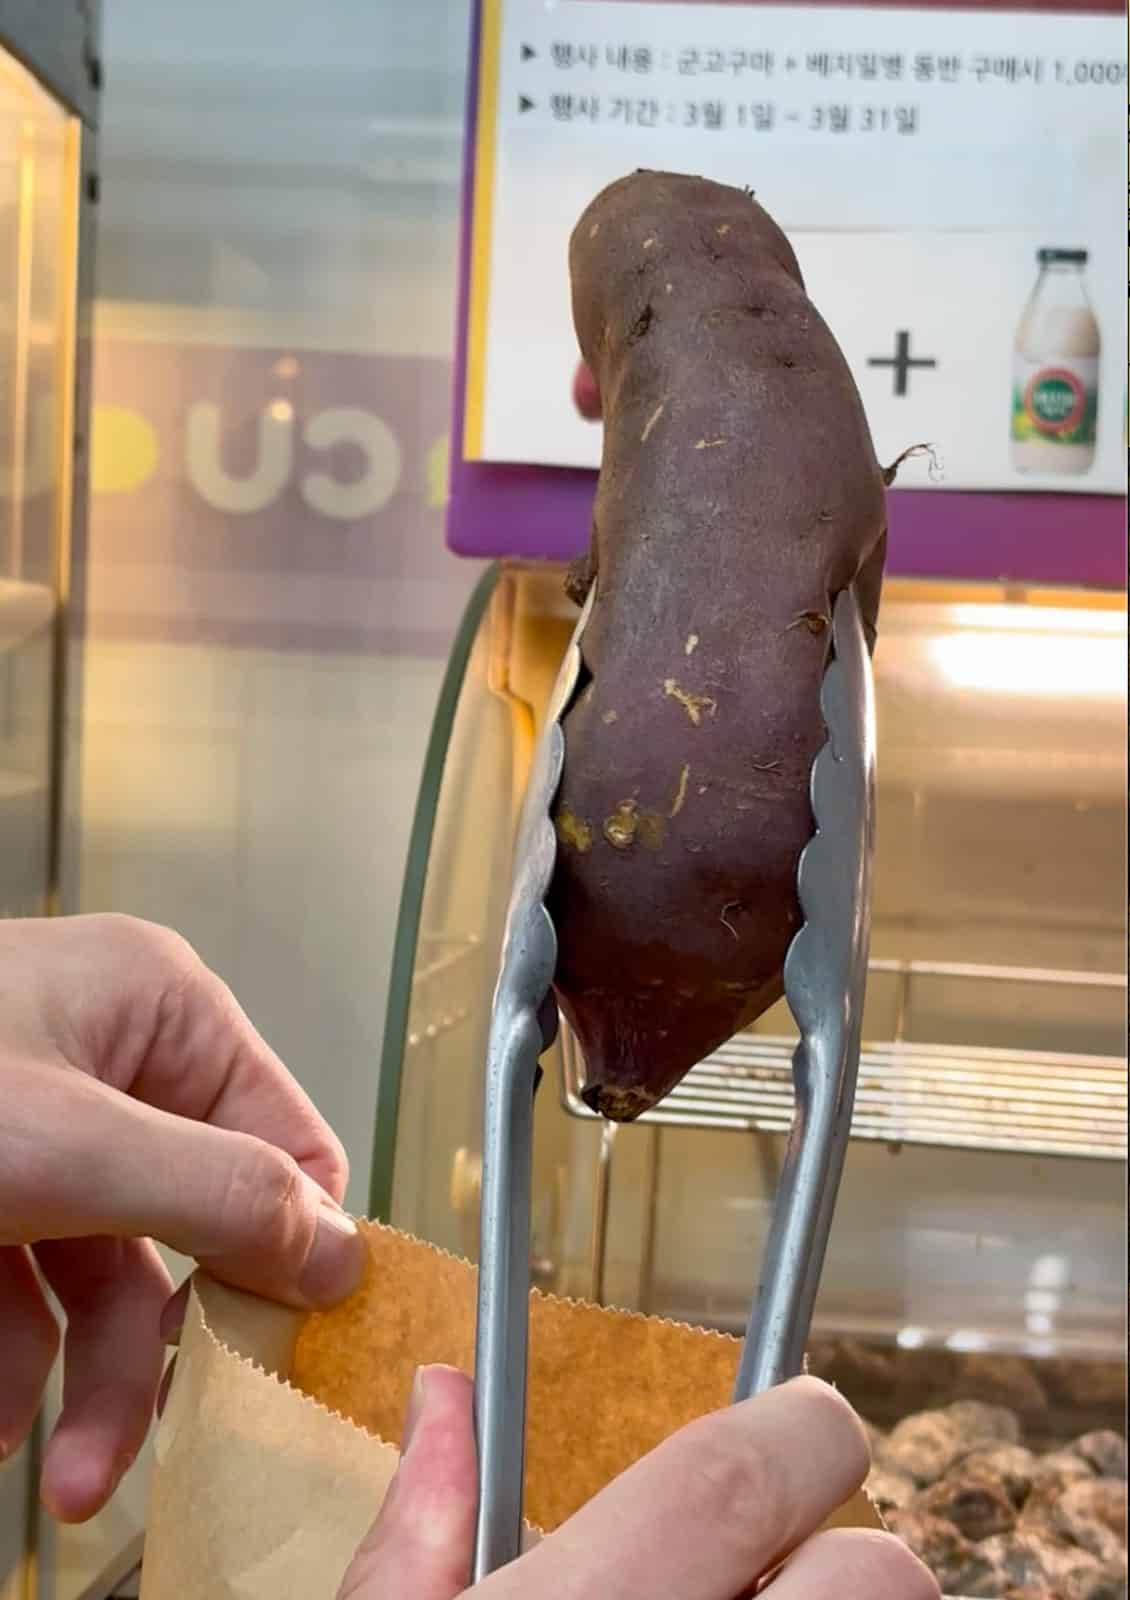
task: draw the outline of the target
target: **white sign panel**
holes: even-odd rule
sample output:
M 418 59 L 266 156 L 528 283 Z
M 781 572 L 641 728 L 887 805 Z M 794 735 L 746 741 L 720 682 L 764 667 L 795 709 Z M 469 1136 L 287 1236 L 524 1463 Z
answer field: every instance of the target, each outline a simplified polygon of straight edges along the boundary
M 1124 231 L 1126 44 L 1125 19 L 1083 14 L 666 3 L 626 0 L 485 0 L 476 170 L 476 222 L 465 450 L 470 458 L 549 465 L 598 466 L 601 432 L 577 416 L 570 395 L 577 350 L 570 315 L 566 244 L 577 217 L 600 187 L 638 167 L 698 173 L 753 190 L 794 243 L 810 295 L 834 331 L 855 373 L 883 461 L 922 439 L 935 446 L 936 464 L 907 463 L 899 484 L 968 489 L 1125 490 L 1126 284 Z

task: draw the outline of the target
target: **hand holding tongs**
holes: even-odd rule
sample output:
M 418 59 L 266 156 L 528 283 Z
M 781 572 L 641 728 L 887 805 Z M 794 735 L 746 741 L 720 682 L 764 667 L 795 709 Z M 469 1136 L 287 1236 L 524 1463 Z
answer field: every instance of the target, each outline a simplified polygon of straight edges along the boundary
M 814 764 L 810 788 L 816 831 L 800 857 L 798 891 L 805 922 L 791 943 L 784 966 L 785 995 L 801 1033 L 793 1064 L 797 1108 L 785 1158 L 757 1294 L 754 1298 L 734 1392 L 735 1402 L 800 1373 L 850 1131 L 857 1072 L 869 941 L 874 824 L 875 731 L 871 671 L 856 594 L 851 588 L 838 596 L 833 611 L 832 654 L 823 680 L 821 703 L 828 737 Z M 545 905 L 557 854 L 551 813 L 564 763 L 563 715 L 575 691 L 581 664 L 580 641 L 593 602 L 594 585 L 565 655 L 537 751 L 518 832 L 515 872 L 489 1034 L 485 1084 L 475 1396 L 479 1492 L 473 1584 L 518 1556 L 521 1536 L 530 1273 L 529 1259 L 533 1100 L 540 1056 L 556 1036 L 557 1014 L 552 988 L 557 950 L 555 931 Z

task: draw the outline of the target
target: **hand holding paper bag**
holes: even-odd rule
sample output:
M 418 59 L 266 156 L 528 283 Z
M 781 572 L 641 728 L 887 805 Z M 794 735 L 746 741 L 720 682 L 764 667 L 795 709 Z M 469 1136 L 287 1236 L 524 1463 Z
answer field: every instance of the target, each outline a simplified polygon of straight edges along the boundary
M 199 1278 L 186 1322 L 175 1381 L 157 1442 L 158 1462 L 143 1571 L 143 1600 L 334 1600 L 430 1600 L 461 1594 L 469 1567 L 475 1476 L 467 1380 L 434 1366 L 470 1368 L 474 1334 L 475 1276 L 471 1265 L 387 1228 L 363 1223 L 371 1265 L 361 1290 L 334 1311 L 302 1317 Z M 532 1297 L 526 1513 L 549 1537 L 479 1587 L 499 1600 L 547 1595 L 606 1600 L 656 1594 L 672 1600 L 735 1600 L 819 1526 L 837 1530 L 802 1548 L 773 1587 L 783 1600 L 934 1600 L 937 1588 L 908 1552 L 886 1536 L 860 1485 L 868 1463 L 862 1434 L 847 1405 L 822 1384 L 804 1379 L 741 1407 L 726 1407 L 740 1348 L 737 1340 L 710 1332 L 534 1293 Z M 399 1456 L 406 1412 L 413 1425 L 403 1466 Z M 417 1366 L 430 1369 L 410 1406 Z M 366 1539 L 381 1502 L 387 1509 Z
M 680 1600 L 733 1600 L 814 1530 L 860 1480 L 867 1458 L 860 1427 L 843 1401 L 816 1380 L 802 1379 L 749 1403 L 693 1424 L 618 1479 L 556 1533 L 479 1587 L 486 1600 L 524 1600 L 547 1594 L 558 1600 L 635 1600 L 644 1595 L 674 1595 Z M 367 1536 L 341 1587 L 339 1600 L 451 1600 L 464 1592 L 473 1536 L 475 1483 L 470 1381 L 449 1368 L 428 1368 L 419 1373 L 403 1460 L 372 1533 Z M 902 1545 L 887 1535 L 840 1529 L 825 1532 L 804 1544 L 772 1587 L 775 1600 L 937 1600 L 933 1580 Z M 820 1471 L 813 1471 L 813 1449 L 819 1450 Z
M 43 1493 L 58 1515 L 81 1520 L 104 1502 L 143 1438 L 161 1365 L 160 1313 L 171 1286 L 150 1237 L 207 1261 L 214 1274 L 300 1308 L 333 1303 L 368 1269 L 362 1286 L 335 1312 L 302 1313 L 200 1276 L 189 1303 L 178 1371 L 162 1427 L 143 1579 L 145 1600 L 330 1600 L 340 1583 L 342 1600 L 443 1600 L 466 1587 L 475 1500 L 474 1447 L 466 1369 L 473 1344 L 474 1270 L 413 1239 L 366 1226 L 367 1250 L 337 1204 L 346 1178 L 340 1144 L 219 982 L 177 936 L 127 918 L 8 921 L 0 932 L 0 973 L 4 986 L 0 1073 L 6 1111 L 0 1138 L 0 1345 L 6 1381 L 0 1400 L 0 1450 L 17 1444 L 33 1418 L 59 1340 L 29 1250 L 68 1314 L 63 1412 L 48 1452 Z M 676 1594 L 679 1600 L 731 1600 L 798 1544 L 862 1478 L 867 1454 L 849 1410 L 826 1389 L 804 1381 L 749 1405 L 691 1421 L 726 1398 L 737 1356 L 736 1342 L 675 1325 L 534 1295 L 528 1507 L 552 1534 L 482 1586 L 495 1597 Z M 773 1586 L 781 1600 L 815 1600 L 835 1574 L 840 1600 L 923 1600 L 937 1592 L 902 1547 L 862 1534 L 837 1547 L 828 1534 L 803 1546 Z M 859 1494 L 829 1520 L 876 1529 L 875 1512 Z M 402 1431 L 405 1406 L 417 1367 L 425 1365 Z
M 347 1168 L 341 1144 L 220 982 L 178 935 L 130 917 L 88 916 L 0 921 L 0 1364 L 0 1459 L 18 1447 L 32 1425 L 60 1338 L 36 1271 L 46 1279 L 67 1317 L 63 1411 L 45 1452 L 42 1492 L 50 1511 L 66 1521 L 88 1518 L 105 1502 L 140 1447 L 148 1428 L 163 1358 L 158 1318 L 173 1286 L 151 1239 L 208 1263 L 215 1275 L 298 1306 L 330 1304 L 356 1285 L 364 1261 L 355 1229 L 336 1204 L 344 1192 Z

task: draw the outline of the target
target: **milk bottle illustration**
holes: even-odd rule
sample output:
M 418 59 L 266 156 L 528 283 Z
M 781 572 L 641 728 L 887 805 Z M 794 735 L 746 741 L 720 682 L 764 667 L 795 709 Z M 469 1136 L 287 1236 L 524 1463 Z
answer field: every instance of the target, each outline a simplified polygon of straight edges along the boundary
M 1100 331 L 1085 290 L 1084 271 L 1088 258 L 1086 250 L 1047 248 L 1037 251 L 1039 275 L 1016 332 L 1014 345 L 1011 452 L 1014 469 L 1026 473 L 1081 475 L 1089 470 L 1094 462 L 1098 401 Z

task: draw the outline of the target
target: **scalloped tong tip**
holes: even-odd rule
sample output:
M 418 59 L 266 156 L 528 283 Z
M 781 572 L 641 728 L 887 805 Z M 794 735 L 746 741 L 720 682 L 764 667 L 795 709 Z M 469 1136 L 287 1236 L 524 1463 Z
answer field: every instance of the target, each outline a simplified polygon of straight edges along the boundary
M 798 890 L 804 920 L 784 960 L 785 995 L 801 1033 L 793 1061 L 796 1110 L 734 1390 L 735 1402 L 800 1373 L 849 1137 L 858 1061 L 869 942 L 874 823 L 875 718 L 870 664 L 856 591 L 840 593 L 833 609 L 832 650 L 820 693 L 827 736 L 812 768 L 811 791 L 815 830 L 799 861 Z M 581 671 L 581 639 L 594 602 L 593 586 L 562 663 L 537 750 L 519 827 L 512 889 L 489 1031 L 485 1082 L 478 1297 L 474 1383 L 479 1489 L 472 1582 L 476 1583 L 519 1555 L 524 1475 L 533 1109 L 540 1057 L 556 1037 L 558 1017 L 552 988 L 558 941 L 546 905 L 558 848 L 551 813 L 565 763 L 562 718 L 576 691 Z

